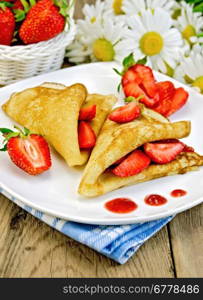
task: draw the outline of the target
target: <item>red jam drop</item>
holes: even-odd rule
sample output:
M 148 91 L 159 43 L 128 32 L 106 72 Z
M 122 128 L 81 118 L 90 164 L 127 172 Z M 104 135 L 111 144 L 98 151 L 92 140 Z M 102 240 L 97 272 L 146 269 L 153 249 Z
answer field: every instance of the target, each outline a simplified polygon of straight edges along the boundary
M 137 209 L 137 207 L 138 207 L 136 203 L 128 198 L 118 198 L 111 200 L 106 203 L 105 204 L 105 208 L 110 211 L 114 213 L 118 213 L 120 214 L 124 213 L 129 213 Z
M 184 190 L 180 189 L 175 189 L 177 190 L 174 190 L 169 194 L 173 197 L 182 197 L 186 195 L 188 193 Z
M 154 194 L 146 196 L 144 200 L 146 204 L 150 205 L 151 206 L 159 206 L 164 205 L 167 201 L 167 199 L 162 196 L 161 196 L 157 194 Z

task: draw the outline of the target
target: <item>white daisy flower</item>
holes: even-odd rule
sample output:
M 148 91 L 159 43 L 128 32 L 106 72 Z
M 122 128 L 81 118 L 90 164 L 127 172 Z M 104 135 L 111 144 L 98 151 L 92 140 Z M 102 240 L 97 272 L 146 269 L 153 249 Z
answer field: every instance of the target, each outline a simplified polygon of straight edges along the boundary
M 97 22 L 95 21 L 103 19 L 105 11 L 105 2 L 101 1 L 102 0 L 97 0 L 95 4 L 89 5 L 91 4 L 85 4 L 82 11 L 83 11 L 83 13 L 85 20 L 87 20 L 92 23 Z
M 123 15 L 124 13 L 122 7 L 123 3 L 127 0 L 107 0 L 103 1 L 105 2 L 105 10 L 112 14 L 113 15 L 117 16 L 119 15 Z
M 184 83 L 186 83 L 195 88 L 195 89 L 203 94 L 203 50 L 201 46 L 199 45 L 195 45 L 190 53 L 187 57 L 183 56 L 181 60 L 180 64 L 176 69 L 174 77 L 178 80 Z
M 172 12 L 175 2 L 174 0 L 123 0 L 122 6 L 122 10 L 125 14 L 129 15 L 133 15 L 136 13 L 141 13 L 147 9 L 151 9 L 152 11 L 157 8 L 163 8 L 165 11 Z
M 132 45 L 127 37 L 129 29 L 125 23 L 117 18 L 105 18 L 103 22 L 99 22 L 91 23 L 85 20 L 79 20 L 78 25 L 78 33 L 76 39 L 68 49 L 67 54 L 70 61 L 75 63 L 91 61 L 113 61 L 115 60 L 121 62 L 132 50 Z
M 156 8 L 153 13 L 151 10 L 143 11 L 141 15 L 130 16 L 127 20 L 130 30 L 128 37 L 132 40 L 131 42 L 134 49 L 133 53 L 134 53 L 135 60 L 141 59 L 146 56 L 148 57 L 148 61 L 153 68 L 162 72 L 168 74 L 168 72 L 172 73 L 177 64 L 179 58 L 181 46 L 183 45 L 183 41 L 180 34 L 178 30 L 172 27 L 173 21 L 169 14 L 161 8 Z
M 181 2 L 181 11 L 180 15 L 174 23 L 175 25 L 181 33 L 185 41 L 191 45 L 197 43 L 203 43 L 203 37 L 199 37 L 197 36 L 203 32 L 203 17 L 201 13 L 194 13 L 193 10 L 193 6 L 188 4 L 184 2 Z

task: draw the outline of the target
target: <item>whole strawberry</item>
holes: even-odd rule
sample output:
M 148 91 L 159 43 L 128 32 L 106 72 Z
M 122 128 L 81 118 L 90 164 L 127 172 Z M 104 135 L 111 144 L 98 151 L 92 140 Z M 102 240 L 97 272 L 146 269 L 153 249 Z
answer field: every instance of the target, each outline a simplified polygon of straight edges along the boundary
M 0 4 L 0 44 L 3 45 L 11 45 L 11 43 L 13 38 L 15 27 L 15 18 L 12 12 L 9 7 L 6 6 L 9 5 L 9 2 L 5 2 L 1 1 Z
M 64 30 L 65 22 L 65 17 L 59 12 L 59 8 L 54 4 L 52 0 L 40 0 L 30 9 L 24 21 L 21 26 L 19 31 L 19 35 L 22 41 L 26 44 L 30 44 L 48 40 L 54 37 L 60 33 Z
M 31 175 L 37 175 L 47 170 L 51 167 L 51 160 L 49 147 L 45 139 L 41 135 L 35 134 L 30 133 L 28 129 L 24 128 L 24 131 L 23 131 L 17 127 L 14 127 L 20 130 L 17 132 L 13 132 L 12 130 L 5 128 L 0 128 L 0 132 L 4 135 L 5 138 L 4 143 L 4 147 L 0 151 L 5 151 L 7 150 L 11 160 L 13 161 L 13 163 L 24 171 Z

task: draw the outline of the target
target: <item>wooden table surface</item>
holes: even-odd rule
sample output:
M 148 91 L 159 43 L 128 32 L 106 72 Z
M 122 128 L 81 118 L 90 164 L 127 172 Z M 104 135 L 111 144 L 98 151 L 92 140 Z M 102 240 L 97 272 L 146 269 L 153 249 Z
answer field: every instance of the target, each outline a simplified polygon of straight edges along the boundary
M 0 194 L 0 277 L 9 277 L 9 278 L 22 277 L 110 277 L 203 277 L 203 204 L 178 215 L 166 226 L 152 238 L 144 244 L 134 256 L 124 265 L 119 265 L 107 258 L 61 234 L 25 212 Z M 95 2 L 78 0 L 76 13 L 76 17 L 81 16 L 81 6 L 86 2 Z

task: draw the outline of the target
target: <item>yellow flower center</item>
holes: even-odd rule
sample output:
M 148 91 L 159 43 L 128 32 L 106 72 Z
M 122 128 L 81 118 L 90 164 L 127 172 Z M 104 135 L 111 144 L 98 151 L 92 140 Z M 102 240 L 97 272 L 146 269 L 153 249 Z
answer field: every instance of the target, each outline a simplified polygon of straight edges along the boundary
M 186 39 L 189 43 L 190 41 L 190 39 L 191 37 L 196 35 L 196 31 L 194 27 L 191 25 L 187 25 L 183 31 L 182 30 L 182 35 L 184 39 Z
M 162 49 L 164 44 L 162 36 L 159 33 L 155 32 L 148 32 L 144 34 L 140 40 L 140 47 L 143 53 L 148 56 L 152 56 L 160 53 Z
M 93 44 L 93 50 L 94 56 L 95 56 L 97 60 L 102 61 L 112 61 L 114 59 L 115 53 L 113 46 L 111 42 L 103 38 L 99 39 L 97 39 Z
M 191 84 L 195 87 L 198 87 L 199 88 L 201 93 L 203 93 L 203 76 L 199 76 L 201 77 L 196 78 L 194 82 Z
M 122 8 L 122 4 L 123 0 L 114 0 L 112 6 L 115 14 L 118 15 L 123 14 Z
M 92 24 L 96 22 L 96 17 L 92 17 L 90 20 L 90 21 Z

